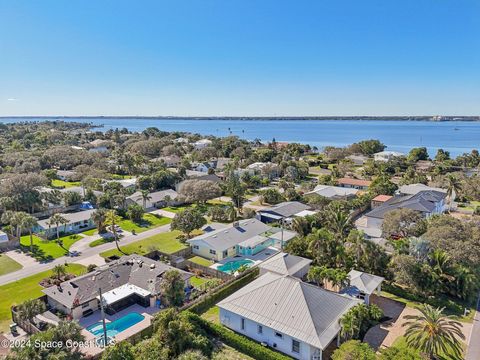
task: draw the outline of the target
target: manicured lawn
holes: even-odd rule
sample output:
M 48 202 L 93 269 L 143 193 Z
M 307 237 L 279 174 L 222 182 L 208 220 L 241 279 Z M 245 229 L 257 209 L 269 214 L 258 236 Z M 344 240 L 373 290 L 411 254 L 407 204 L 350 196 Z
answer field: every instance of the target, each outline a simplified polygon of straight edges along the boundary
M 211 266 L 214 262 L 212 261 L 199 256 L 195 256 L 189 259 L 187 259 L 197 264 L 202 265 L 207 267 Z
M 215 323 L 219 323 L 219 307 L 215 305 L 210 308 L 205 312 L 201 315 L 201 317 L 211 322 Z
M 207 202 L 207 206 L 210 205 L 228 205 L 232 204 L 231 202 L 227 202 L 216 199 L 211 199 L 213 200 L 208 200 Z
M 52 272 L 49 270 L 22 279 L 18 281 L 6 284 L 7 285 L 0 286 L 0 331 L 7 331 L 9 324 L 11 321 L 11 314 L 10 310 L 11 306 L 19 304 L 27 300 L 39 297 L 39 296 L 43 295 L 42 288 L 39 284 L 41 280 L 50 276 Z M 84 266 L 77 264 L 69 264 L 67 267 L 67 272 L 77 275 L 84 273 L 86 269 Z
M 217 345 L 212 356 L 212 360 L 227 360 L 225 359 L 232 360 L 254 360 L 253 358 L 246 355 L 238 351 L 227 345 L 221 343 L 217 343 Z
M 109 237 L 111 238 L 102 238 L 95 240 L 89 244 L 89 247 L 95 247 L 103 244 L 112 242 L 114 241 L 113 237 Z
M 480 201 L 472 201 L 464 205 L 462 204 L 459 205 L 459 208 L 467 210 L 475 211 L 476 207 L 480 207 Z
M 473 322 L 473 318 L 475 313 L 475 304 L 470 304 L 464 301 L 457 299 L 436 297 L 436 303 L 430 304 L 435 307 L 445 307 L 444 313 L 447 315 L 453 315 L 456 320 L 469 323 Z M 383 289 L 381 295 L 388 298 L 404 303 L 407 307 L 418 308 L 423 302 L 412 300 L 407 290 L 402 289 L 398 286 L 386 285 L 382 285 Z M 465 317 L 464 313 L 465 308 L 469 309 L 469 311 Z
M 57 179 L 53 179 L 51 183 L 53 187 L 64 188 L 74 187 L 82 185 L 81 184 L 81 182 L 70 182 Z
M 91 236 L 97 234 L 97 230 L 98 229 L 94 228 L 83 232 L 81 233 L 88 236 Z
M 133 229 L 136 233 L 140 233 L 153 228 L 169 224 L 172 220 L 169 218 L 147 213 L 143 217 L 143 221 L 140 225 L 128 219 L 124 219 L 117 224 L 124 230 L 131 232 Z
M 178 231 L 172 231 L 170 232 L 158 234 L 122 247 L 121 240 L 119 244 L 123 252 L 127 254 L 136 254 L 143 255 L 157 249 L 162 252 L 170 254 L 188 247 L 187 245 L 181 243 L 177 238 L 181 233 Z M 116 248 L 99 254 L 105 258 L 113 255 L 122 256 L 122 255 Z
M 198 287 L 202 285 L 208 281 L 208 279 L 203 277 L 194 276 L 190 278 L 190 282 L 192 286 L 197 287 Z
M 33 235 L 33 253 L 30 254 L 35 258 L 41 261 L 45 261 L 50 260 L 66 255 L 70 246 L 83 237 L 77 234 L 67 235 L 60 238 L 63 243 L 63 248 L 56 242 L 56 239 L 49 240 L 45 240 L 37 236 Z M 30 252 L 30 235 L 26 235 L 22 236 L 20 241 L 23 251 Z
M 0 254 L 0 275 L 2 275 L 18 270 L 22 268 L 22 265 L 21 265 L 11 258 L 4 254 Z
M 176 213 L 177 213 L 184 210 L 188 208 L 190 208 L 194 205 L 189 204 L 188 205 L 184 205 L 173 207 L 165 207 L 161 209 L 167 211 L 169 212 Z

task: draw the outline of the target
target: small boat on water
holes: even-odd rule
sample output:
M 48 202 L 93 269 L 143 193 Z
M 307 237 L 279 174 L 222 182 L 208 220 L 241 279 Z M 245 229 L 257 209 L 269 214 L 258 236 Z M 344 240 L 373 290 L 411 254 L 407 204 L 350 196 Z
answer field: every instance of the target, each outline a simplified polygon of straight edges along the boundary
M 456 131 L 460 130 L 460 129 L 456 127 L 456 128 L 453 129 Z

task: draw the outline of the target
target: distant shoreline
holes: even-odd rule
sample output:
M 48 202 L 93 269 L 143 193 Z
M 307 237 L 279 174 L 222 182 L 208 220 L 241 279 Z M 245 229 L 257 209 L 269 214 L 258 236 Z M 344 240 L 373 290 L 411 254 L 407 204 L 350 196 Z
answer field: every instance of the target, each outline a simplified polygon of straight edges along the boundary
M 427 121 L 434 122 L 457 121 L 471 121 L 473 122 L 480 121 L 480 116 L 289 116 L 250 117 L 230 116 L 141 116 L 0 116 L 0 119 L 26 119 L 52 120 L 75 119 L 140 119 L 163 120 L 199 120 L 203 121 L 208 120 L 254 121 L 298 121 L 302 120 L 323 121 L 356 121 L 360 120 L 367 121 Z

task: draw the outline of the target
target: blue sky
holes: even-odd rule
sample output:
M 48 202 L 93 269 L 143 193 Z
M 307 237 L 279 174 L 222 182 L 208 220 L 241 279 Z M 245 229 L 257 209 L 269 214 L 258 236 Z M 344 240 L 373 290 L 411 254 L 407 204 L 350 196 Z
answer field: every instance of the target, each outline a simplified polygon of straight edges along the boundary
M 142 1 L 62 0 L 0 0 L 0 115 L 246 115 L 333 115 L 480 114 L 480 1 L 446 0 L 315 0 L 309 1 L 255 0 Z

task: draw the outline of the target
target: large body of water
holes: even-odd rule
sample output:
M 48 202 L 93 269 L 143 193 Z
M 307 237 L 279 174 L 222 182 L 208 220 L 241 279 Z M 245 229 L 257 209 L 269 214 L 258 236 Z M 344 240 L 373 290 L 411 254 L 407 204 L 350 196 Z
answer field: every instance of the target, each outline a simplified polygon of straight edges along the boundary
M 141 131 L 148 127 L 155 127 L 165 131 L 185 131 L 204 135 L 227 136 L 231 134 L 249 140 L 259 139 L 263 141 L 270 141 L 274 138 L 279 141 L 307 143 L 320 148 L 327 146 L 344 146 L 365 139 L 378 139 L 387 145 L 388 150 L 407 152 L 413 147 L 426 146 L 432 157 L 439 148 L 449 151 L 453 157 L 480 147 L 480 122 L 455 121 L 447 122 L 412 121 L 352 120 L 227 120 L 217 119 L 213 120 L 193 119 L 118 118 L 68 118 L 64 121 L 82 121 L 104 126 L 103 130 L 119 128 L 126 128 L 132 131 Z M 26 120 L 15 118 L 3 118 L 0 122 L 17 122 Z M 37 119 L 28 119 L 29 122 Z

